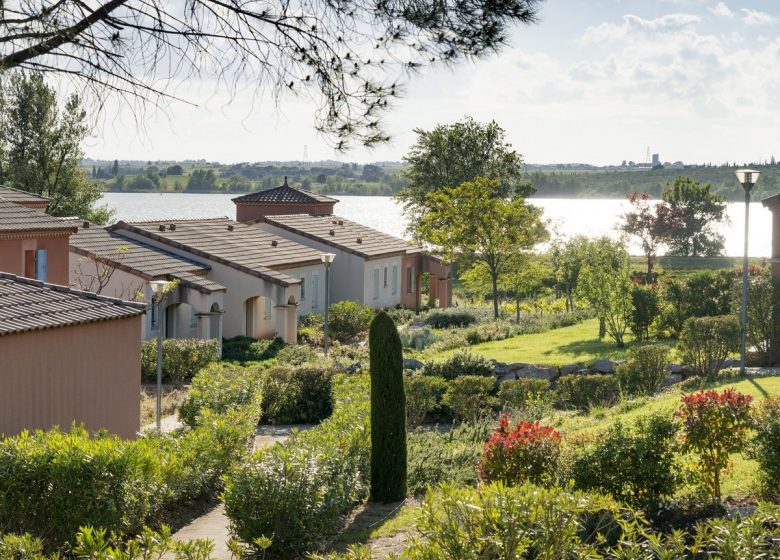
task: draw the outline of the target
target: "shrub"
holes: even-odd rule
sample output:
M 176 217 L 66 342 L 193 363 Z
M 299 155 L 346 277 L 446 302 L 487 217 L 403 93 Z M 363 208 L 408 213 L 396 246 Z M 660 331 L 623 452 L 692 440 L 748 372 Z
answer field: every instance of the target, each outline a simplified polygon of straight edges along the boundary
M 692 274 L 684 280 L 672 280 L 663 287 L 663 296 L 664 302 L 660 322 L 662 326 L 670 331 L 673 336 L 678 337 L 683 330 L 685 321 L 692 317 L 709 317 L 725 315 L 730 313 L 732 306 L 733 291 L 735 283 L 734 272 L 729 270 L 722 271 L 702 271 Z
M 199 339 L 164 339 L 163 343 L 162 356 L 162 372 L 164 378 L 176 384 L 180 384 L 190 379 L 201 369 L 219 359 L 219 345 L 216 339 L 203 340 Z M 142 341 L 142 379 L 147 382 L 155 382 L 157 374 L 157 339 Z
M 482 417 L 492 414 L 497 403 L 495 398 L 492 394 L 494 389 L 495 381 L 492 377 L 485 377 L 469 375 L 463 375 L 451 381 L 442 399 L 442 403 L 448 407 L 454 419 L 461 421 L 474 421 Z
M 332 411 L 331 385 L 334 373 L 332 369 L 313 366 L 305 366 L 293 368 L 288 366 L 278 366 L 269 369 L 263 377 L 261 387 L 263 398 L 263 419 L 267 422 L 277 424 L 317 423 L 330 415 Z
M 371 392 L 371 501 L 387 503 L 404 499 L 406 492 L 407 464 L 406 431 L 406 405 L 403 374 L 403 350 L 396 326 L 388 314 L 381 310 L 372 321 L 369 333 Z
M 442 338 L 438 336 L 428 327 L 423 327 L 399 332 L 399 334 L 403 347 L 406 348 L 418 350 L 422 350 L 441 339 Z
M 519 333 L 520 330 L 517 325 L 506 321 L 493 321 L 495 322 L 486 323 L 467 329 L 465 334 L 468 344 L 473 345 L 485 342 L 504 340 L 512 337 Z
M 345 300 L 332 304 L 329 308 L 329 333 L 332 338 L 341 342 L 348 342 L 367 332 L 374 315 L 374 310 L 369 306 L 356 301 L 349 301 Z
M 623 392 L 628 395 L 651 395 L 657 392 L 661 384 L 668 374 L 667 369 L 670 353 L 669 348 L 663 345 L 648 345 L 630 349 L 628 361 L 617 368 L 617 376 Z
M 630 327 L 633 334 L 640 340 L 646 340 L 649 336 L 650 327 L 656 320 L 660 314 L 661 306 L 660 299 L 657 288 L 652 286 L 634 285 L 631 292 L 632 302 L 632 307 L 630 323 Z
M 390 315 L 396 325 L 402 325 L 410 323 L 416 319 L 417 315 L 417 311 L 413 309 L 402 307 L 398 307 L 384 310 Z
M 760 478 L 764 495 L 773 499 L 780 497 L 780 488 L 778 484 L 780 477 L 780 397 L 773 397 L 766 400 L 757 414 L 755 429 L 755 436 L 751 446 L 751 457 L 757 461 L 760 469 Z
M 236 361 L 243 363 L 254 361 L 261 361 L 274 358 L 284 345 L 284 343 L 281 338 L 269 339 L 257 339 L 241 336 L 223 340 L 223 360 Z
M 696 373 L 704 377 L 709 381 L 714 381 L 718 371 L 722 368 L 724 362 L 728 356 L 739 348 L 740 332 L 740 323 L 736 317 L 728 315 L 713 317 L 693 317 L 686 320 L 680 337 L 678 348 L 683 362 L 693 368 Z
M 761 273 L 751 276 L 749 282 L 749 295 L 747 314 L 747 343 L 750 348 L 754 348 L 758 355 L 760 365 L 765 366 L 772 365 L 772 351 L 780 342 L 779 333 L 776 326 L 780 321 L 780 307 L 778 303 L 780 299 L 780 282 L 767 271 L 762 271 Z
M 447 382 L 442 378 L 414 375 L 405 377 L 404 383 L 406 396 L 406 404 L 407 426 L 414 427 L 422 423 L 427 413 L 431 413 L 439 407 L 443 395 L 447 388 Z
M 334 414 L 317 427 L 295 434 L 285 442 L 256 452 L 249 461 L 237 466 L 228 474 L 224 495 L 225 509 L 236 536 L 248 544 L 263 536 L 273 539 L 270 553 L 300 553 L 319 543 L 341 527 L 342 515 L 367 496 L 370 452 L 369 383 L 367 376 L 339 376 L 334 381 Z
M 521 379 L 504 381 L 500 384 L 498 394 L 498 401 L 504 408 L 510 410 L 513 414 L 525 420 L 540 420 L 552 410 L 553 392 L 548 381 L 542 379 L 522 378 Z
M 297 336 L 299 343 L 319 346 L 323 344 L 324 335 L 323 328 L 324 319 L 322 315 L 316 314 L 303 315 L 299 319 L 299 324 Z
M 620 385 L 616 376 L 610 375 L 588 374 L 584 375 L 572 374 L 559 378 L 557 384 L 559 396 L 571 407 L 581 410 L 588 410 L 593 407 L 604 406 L 612 406 L 618 403 L 621 397 Z
M 742 450 L 745 444 L 748 431 L 751 425 L 751 397 L 728 388 L 721 393 L 714 391 L 704 391 L 683 396 L 681 405 L 676 413 L 682 424 L 683 451 L 697 453 L 699 460 L 697 466 L 697 470 L 704 485 L 714 499 L 719 503 L 721 496 L 720 484 L 722 471 L 729 466 L 731 454 Z
M 276 355 L 276 359 L 278 363 L 299 366 L 316 360 L 317 356 L 314 350 L 309 346 L 298 344 L 288 344 L 281 348 Z
M 626 426 L 618 421 L 606 430 L 595 435 L 592 440 L 574 451 L 571 463 L 571 475 L 577 488 L 584 490 L 596 490 L 606 493 L 631 506 L 657 510 L 662 499 L 672 497 L 681 485 L 680 466 L 677 461 L 677 424 L 670 418 L 660 414 L 641 418 L 632 426 Z
M 208 409 L 217 413 L 222 413 L 232 409 L 248 407 L 259 417 L 261 402 L 260 379 L 260 371 L 256 369 L 239 367 L 230 365 L 214 364 L 202 370 L 192 379 L 192 383 L 184 401 L 179 408 L 178 416 L 184 424 L 190 427 L 195 427 L 203 410 Z
M 449 309 L 447 310 L 432 310 L 425 315 L 424 324 L 433 328 L 440 328 L 467 327 L 477 322 L 477 317 L 473 313 L 463 310 Z
M 481 356 L 473 354 L 467 351 L 461 351 L 440 362 L 426 362 L 422 371 L 423 375 L 436 376 L 451 380 L 463 375 L 480 376 L 493 376 L 493 368 L 490 362 L 485 358 Z
M 510 427 L 508 413 L 502 413 L 498 426 L 483 449 L 483 454 L 479 464 L 480 478 L 487 482 L 500 481 L 508 485 L 522 484 L 527 481 L 537 484 L 550 483 L 557 470 L 560 453 L 560 435 L 554 428 L 541 425 L 537 422 L 531 423 L 520 420 L 514 428 Z

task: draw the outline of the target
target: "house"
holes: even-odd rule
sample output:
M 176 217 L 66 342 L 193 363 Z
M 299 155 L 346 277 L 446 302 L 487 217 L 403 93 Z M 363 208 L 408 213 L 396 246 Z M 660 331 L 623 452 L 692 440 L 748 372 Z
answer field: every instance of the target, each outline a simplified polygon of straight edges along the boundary
M 296 342 L 298 315 L 323 312 L 324 307 L 324 269 L 320 251 L 255 227 L 224 218 L 167 220 L 162 221 L 120 222 L 110 227 L 110 231 L 120 236 L 186 259 L 194 260 L 209 267 L 205 278 L 226 288 L 224 295 L 223 335 L 228 338 L 241 335 L 257 338 L 280 337 L 287 342 Z
M 10 202 L 32 209 L 44 211 L 49 207 L 49 199 L 45 197 L 24 191 L 4 186 L 0 186 L 0 197 Z
M 74 421 L 93 431 L 104 429 L 125 438 L 134 438 L 139 430 L 140 406 L 139 398 L 141 323 L 146 304 L 128 302 L 22 277 L 0 271 L 0 356 L 4 357 L 0 371 L 0 433 L 10 437 L 25 429 L 46 429 L 56 426 L 67 430 Z
M 86 221 L 79 221 L 77 233 L 70 238 L 70 271 L 71 285 L 77 288 L 116 298 L 152 302 L 151 280 L 177 281 L 177 286 L 165 297 L 164 321 L 158 321 L 156 305 L 152 307 L 142 325 L 142 338 L 147 339 L 158 337 L 158 326 L 163 327 L 163 336 L 167 338 L 182 338 L 217 339 L 221 342 L 225 287 L 206 277 L 211 266 L 140 242 Z
M 19 276 L 58 284 L 67 285 L 69 281 L 69 270 L 68 251 L 69 237 L 77 231 L 77 227 L 67 221 L 50 216 L 37 209 L 28 207 L 36 203 L 33 196 L 27 197 L 12 189 L 4 188 L 0 197 L 0 271 L 6 272 Z M 5 196 L 15 199 L 20 203 L 10 202 Z

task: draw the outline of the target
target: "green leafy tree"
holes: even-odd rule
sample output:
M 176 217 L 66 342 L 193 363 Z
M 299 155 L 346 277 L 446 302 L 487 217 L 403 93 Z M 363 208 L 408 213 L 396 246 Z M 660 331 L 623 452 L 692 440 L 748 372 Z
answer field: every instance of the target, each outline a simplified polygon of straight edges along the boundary
M 445 188 L 458 186 L 465 182 L 475 181 L 479 177 L 496 181 L 487 195 L 494 197 L 527 197 L 535 192 L 530 183 L 524 180 L 522 170 L 523 159 L 506 140 L 504 130 L 494 121 L 481 124 L 469 116 L 462 121 L 447 125 L 440 125 L 429 131 L 416 128 L 417 140 L 403 160 L 409 165 L 403 175 L 409 184 L 396 195 L 410 219 L 410 232 L 420 235 L 415 226 L 418 219 L 430 210 L 430 194 Z
M 647 283 L 653 282 L 653 276 L 658 250 L 671 241 L 674 231 L 684 226 L 681 216 L 682 212 L 678 209 L 673 209 L 666 203 L 652 203 L 648 194 L 630 193 L 628 199 L 633 209 L 623 215 L 624 222 L 620 227 L 624 232 L 639 239 L 647 261 Z
M 577 289 L 580 296 L 588 302 L 595 312 L 606 333 L 621 347 L 625 346 L 624 337 L 630 323 L 632 310 L 632 293 L 631 270 L 629 256 L 622 242 L 614 241 L 604 237 L 590 242 L 579 277 Z
M 755 349 L 757 353 L 762 366 L 770 366 L 775 362 L 780 354 L 778 347 L 780 343 L 780 282 L 767 271 L 762 270 L 751 274 L 749 278 L 749 296 L 747 312 L 747 338 L 748 346 Z M 735 303 L 739 300 L 735 297 Z
M 188 180 L 187 186 L 187 190 L 206 191 L 213 191 L 217 189 L 216 175 L 213 169 L 204 170 L 202 169 L 196 169 L 191 174 Z
M 558 239 L 554 241 L 549 253 L 557 290 L 566 300 L 567 311 L 573 311 L 580 272 L 584 263 L 591 242 L 587 237 L 580 235 L 565 241 Z
M 380 311 L 372 322 L 369 331 L 370 370 L 371 378 L 371 461 L 370 492 L 372 501 L 385 503 L 403 500 L 406 495 L 407 466 L 406 423 L 406 403 L 403 376 L 403 349 L 396 326 L 391 317 L 384 311 Z
M 451 261 L 463 257 L 483 262 L 490 276 L 494 316 L 499 318 L 499 280 L 506 271 L 512 256 L 530 249 L 549 237 L 541 217 L 542 210 L 526 203 L 524 199 L 498 197 L 494 195 L 499 186 L 498 179 L 477 178 L 477 180 L 464 182 L 454 187 L 444 187 L 430 193 L 426 199 L 429 210 L 420 218 L 417 228 L 423 239 L 439 248 L 445 258 Z
M 55 216 L 75 216 L 102 224 L 110 219 L 112 212 L 105 206 L 96 206 L 101 197 L 101 191 L 98 185 L 90 181 L 80 164 L 83 154 L 80 145 L 88 133 L 86 115 L 78 95 L 72 94 L 60 107 L 55 90 L 46 84 L 40 73 L 14 74 L 2 82 L 0 99 L 0 183 L 50 198 L 48 212 Z
M 682 256 L 720 256 L 724 248 L 724 237 L 716 231 L 716 226 L 726 220 L 726 203 L 724 198 L 713 193 L 710 184 L 702 184 L 687 177 L 678 177 L 663 191 L 662 198 L 678 216 L 681 224 L 670 231 L 669 249 L 668 254 Z

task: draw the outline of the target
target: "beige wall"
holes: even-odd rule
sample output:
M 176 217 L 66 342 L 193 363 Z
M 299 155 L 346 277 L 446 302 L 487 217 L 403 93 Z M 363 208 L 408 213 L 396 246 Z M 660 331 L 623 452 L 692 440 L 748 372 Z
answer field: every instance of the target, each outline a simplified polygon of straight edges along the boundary
M 103 428 L 124 438 L 134 438 L 139 429 L 140 419 L 140 373 L 141 315 L 131 318 L 4 336 L 0 337 L 0 355 L 3 359 L 0 369 L 0 432 L 12 436 L 24 429 L 49 428 L 55 425 L 67 430 L 73 422 L 84 423 L 88 430 L 93 431 Z
M 336 201 L 331 202 L 305 203 L 274 204 L 250 203 L 236 203 L 236 221 L 244 223 L 264 216 L 298 214 L 328 215 L 333 214 L 333 209 Z
M 0 239 L 0 271 L 11 273 L 20 276 L 25 276 L 25 267 L 24 263 L 25 251 L 33 251 L 44 248 L 47 252 L 48 264 L 48 273 L 47 282 L 56 284 L 69 285 L 69 255 L 68 234 L 49 237 L 31 237 L 20 239 Z M 34 277 L 34 272 L 28 276 Z
M 400 255 L 392 257 L 365 261 L 364 270 L 364 281 L 363 285 L 364 303 L 376 309 L 396 307 L 395 306 L 401 303 L 402 293 L 402 258 Z M 374 276 L 376 270 L 378 277 L 378 289 L 376 299 L 374 296 Z M 397 282 L 395 293 L 393 291 L 393 267 L 396 266 Z M 385 270 L 387 270 L 387 286 L 385 286 L 384 281 Z

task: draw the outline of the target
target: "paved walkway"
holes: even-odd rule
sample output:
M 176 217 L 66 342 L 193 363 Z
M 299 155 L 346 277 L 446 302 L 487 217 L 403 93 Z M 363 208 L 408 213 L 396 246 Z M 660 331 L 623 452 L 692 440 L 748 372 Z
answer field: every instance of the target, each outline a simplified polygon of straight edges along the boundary
M 178 418 L 176 414 L 161 417 L 161 430 L 165 433 L 171 432 L 179 428 L 183 427 L 183 423 Z M 144 425 L 141 430 L 143 432 L 151 431 L 156 429 L 156 422 L 151 422 L 151 423 Z

